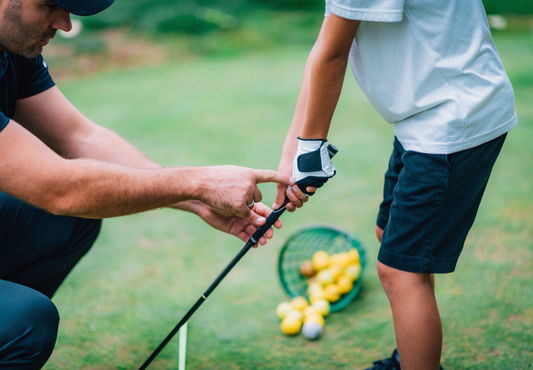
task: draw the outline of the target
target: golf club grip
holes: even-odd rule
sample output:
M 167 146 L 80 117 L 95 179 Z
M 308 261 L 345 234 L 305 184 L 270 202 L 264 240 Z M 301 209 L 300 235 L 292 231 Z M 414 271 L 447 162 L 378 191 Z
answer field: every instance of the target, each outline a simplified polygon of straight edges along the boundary
M 271 213 L 267 218 L 265 224 L 258 228 L 250 238 L 248 242 L 252 241 L 254 246 L 259 240 L 266 232 L 276 222 L 286 209 L 286 205 L 291 201 L 286 197 L 282 206 L 277 209 L 272 211 Z
M 277 209 L 272 211 L 272 212 L 268 217 L 264 225 L 263 225 L 251 236 L 250 240 L 256 244 L 259 240 L 266 232 L 276 221 L 283 213 L 286 209 L 286 205 L 291 202 L 286 195 L 284 202 L 281 207 Z M 331 144 L 327 145 L 327 149 L 330 159 L 334 157 L 337 154 L 338 150 L 336 147 Z M 297 185 L 301 190 L 303 185 L 302 186 L 297 184 Z

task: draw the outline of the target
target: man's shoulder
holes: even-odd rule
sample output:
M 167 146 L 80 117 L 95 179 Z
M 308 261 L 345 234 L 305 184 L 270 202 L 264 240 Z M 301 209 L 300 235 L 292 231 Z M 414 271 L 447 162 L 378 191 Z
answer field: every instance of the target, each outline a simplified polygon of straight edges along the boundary
M 49 73 L 47 65 L 42 55 L 39 55 L 33 58 L 26 58 L 15 54 L 9 53 L 8 58 L 11 68 L 8 68 L 10 77 L 7 78 L 17 86 L 16 93 L 16 98 L 21 99 L 35 95 L 55 85 Z

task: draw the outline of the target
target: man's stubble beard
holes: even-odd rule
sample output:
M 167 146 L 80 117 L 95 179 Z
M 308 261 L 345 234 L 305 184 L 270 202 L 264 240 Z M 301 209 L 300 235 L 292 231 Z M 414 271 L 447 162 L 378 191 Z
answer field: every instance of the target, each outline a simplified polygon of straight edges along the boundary
M 55 35 L 55 31 L 44 33 L 35 26 L 24 23 L 21 16 L 21 0 L 11 0 L 6 9 L 3 17 L 0 21 L 0 48 L 12 54 L 18 55 L 27 58 L 34 58 L 42 53 L 43 46 L 38 43 L 42 39 L 49 39 Z

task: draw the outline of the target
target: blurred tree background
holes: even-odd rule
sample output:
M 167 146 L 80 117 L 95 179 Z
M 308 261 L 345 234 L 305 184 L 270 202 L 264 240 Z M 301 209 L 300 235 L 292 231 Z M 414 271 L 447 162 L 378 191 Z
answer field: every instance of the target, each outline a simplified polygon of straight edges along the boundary
M 533 1 L 529 0 L 513 0 L 509 1 L 493 0 L 483 0 L 484 5 L 487 13 L 490 14 L 504 14 L 508 15 L 511 14 L 518 15 L 533 14 Z
M 274 47 L 309 46 L 315 41 L 323 16 L 325 0 L 160 0 L 156 2 L 149 0 L 115 0 L 114 4 L 102 13 L 89 17 L 72 17 L 76 28 L 68 34 L 61 32 L 55 43 L 45 49 L 45 56 L 57 79 L 74 75 L 85 74 L 105 69 L 112 69 L 158 63 L 170 60 L 180 60 L 205 56 L 213 57 L 232 56 L 248 52 L 260 52 Z M 498 0 L 483 0 L 492 28 L 498 32 L 533 32 L 533 0 L 511 0 L 503 2 Z
M 226 0 L 199 0 L 195 1 L 183 0 L 160 0 L 156 2 L 148 0 L 116 0 L 116 3 L 108 10 L 85 21 L 87 28 L 109 28 L 127 26 L 139 30 L 153 32 L 179 32 L 195 34 L 199 34 L 217 30 L 231 29 L 239 26 L 238 20 L 246 17 L 253 13 L 263 10 L 292 11 L 300 12 L 304 11 L 316 13 L 322 10 L 324 6 L 324 0 Z M 488 14 L 522 15 L 533 13 L 533 0 L 517 0 L 504 2 L 497 0 L 484 0 L 484 4 Z

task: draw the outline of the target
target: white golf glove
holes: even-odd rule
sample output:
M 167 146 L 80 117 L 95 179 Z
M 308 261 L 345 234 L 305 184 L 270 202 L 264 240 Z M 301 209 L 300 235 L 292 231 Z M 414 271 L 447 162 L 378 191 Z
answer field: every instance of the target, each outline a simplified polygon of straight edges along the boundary
M 310 139 L 302 139 L 298 136 L 298 148 L 293 163 L 293 177 L 301 191 L 308 195 L 313 195 L 305 189 L 309 186 L 319 188 L 336 174 L 335 167 L 331 159 L 337 152 L 337 149 L 331 145 L 328 146 L 326 141 L 320 139 L 316 140 Z

